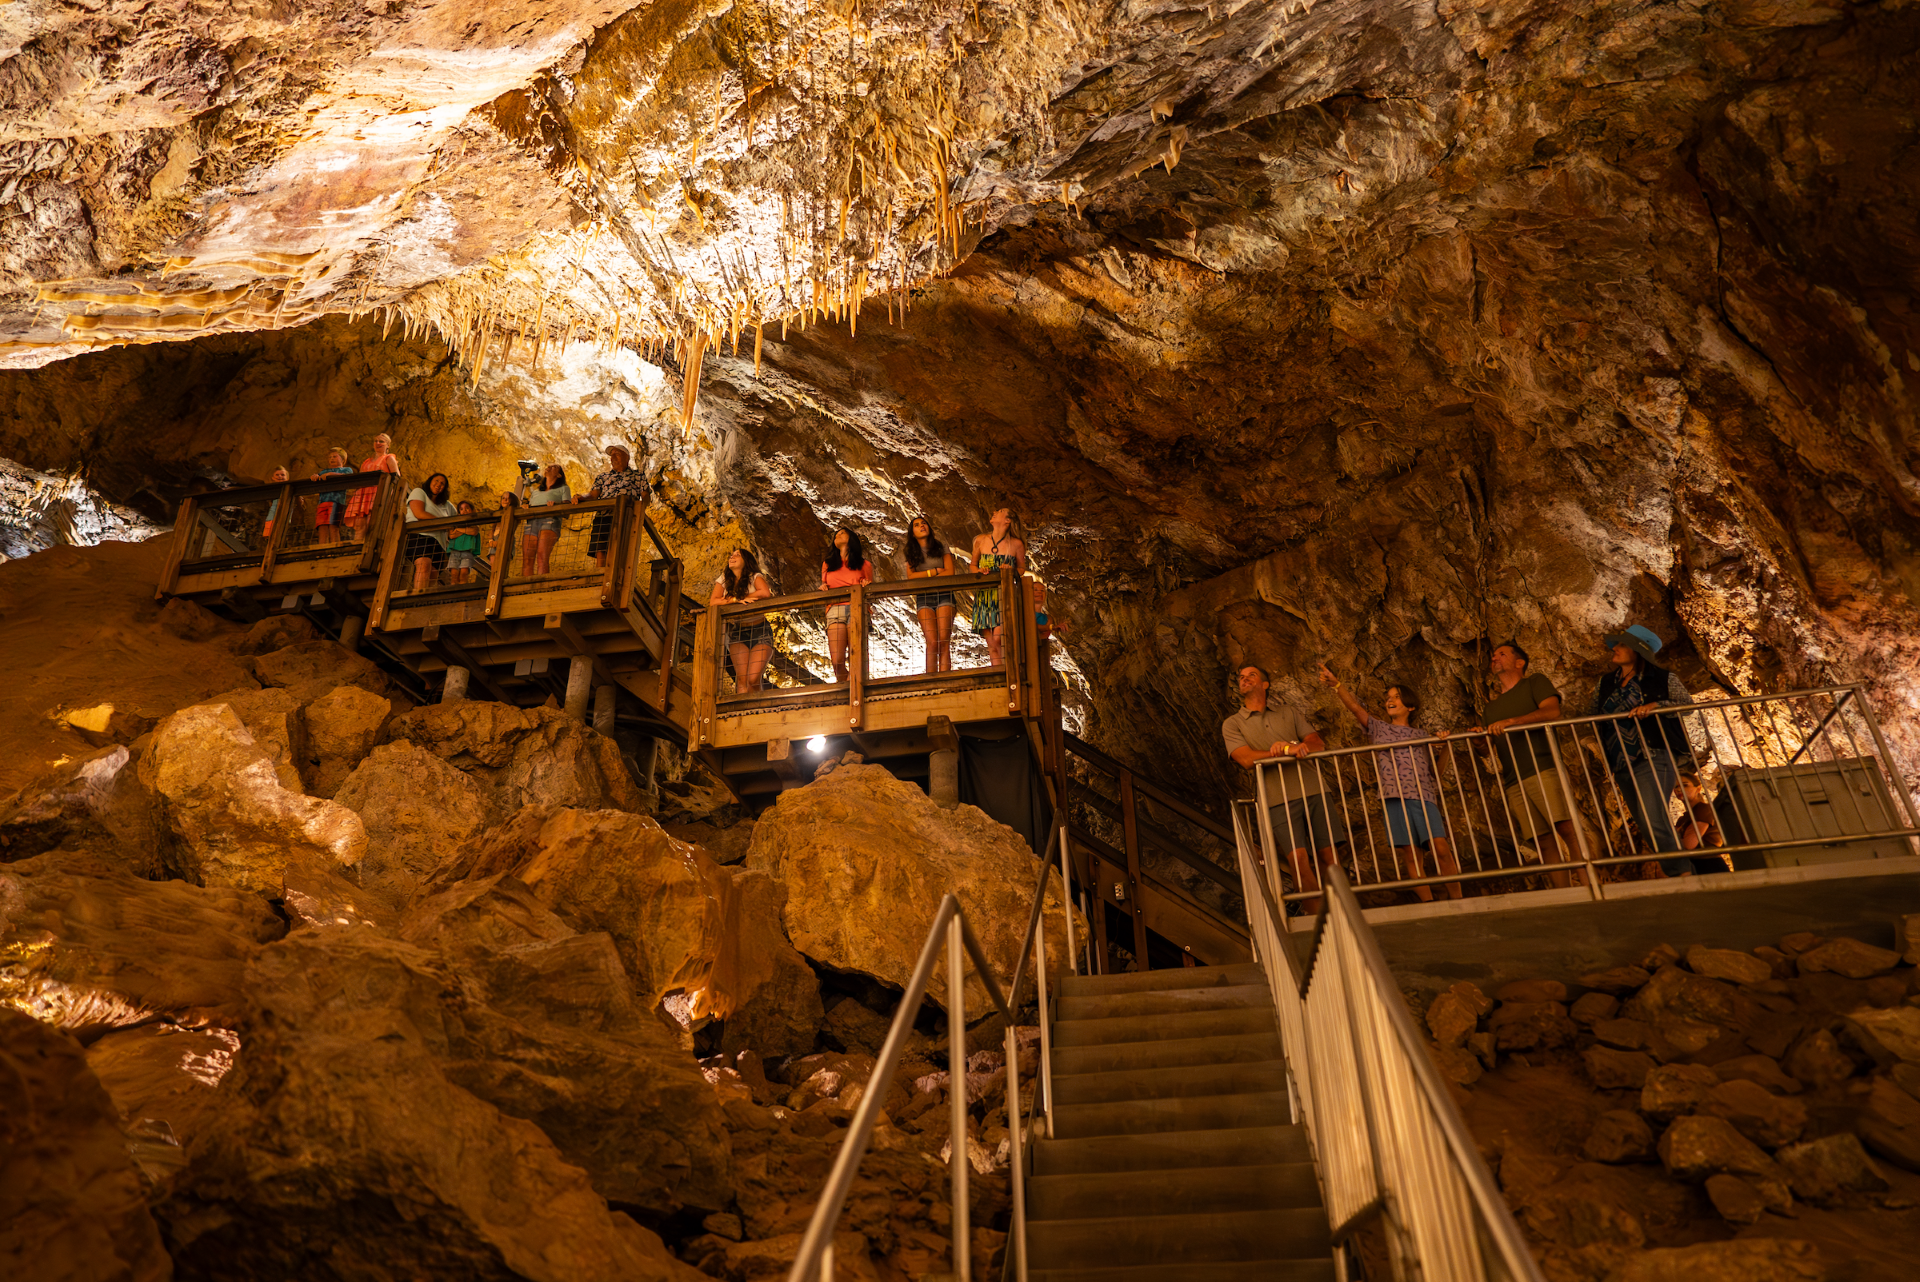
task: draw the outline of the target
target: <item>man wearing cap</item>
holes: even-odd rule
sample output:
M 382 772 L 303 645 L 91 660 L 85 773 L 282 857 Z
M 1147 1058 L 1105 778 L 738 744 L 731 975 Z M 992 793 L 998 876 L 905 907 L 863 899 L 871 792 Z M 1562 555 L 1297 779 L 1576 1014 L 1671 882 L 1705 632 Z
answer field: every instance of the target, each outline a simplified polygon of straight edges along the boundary
M 605 448 L 610 464 L 609 469 L 595 476 L 591 489 L 584 495 L 575 499 L 576 503 L 586 500 L 630 496 L 643 513 L 651 492 L 644 475 L 630 466 L 630 453 L 624 445 L 616 443 Z M 612 529 L 612 511 L 602 510 L 594 515 L 590 536 L 589 551 L 602 568 L 606 565 Z
M 1308 850 L 1318 847 L 1318 863 L 1333 864 L 1335 857 L 1334 845 L 1351 840 L 1343 816 L 1325 796 L 1321 770 L 1304 760 L 1327 746 L 1318 732 L 1296 708 L 1269 704 L 1269 680 L 1263 668 L 1251 664 L 1240 669 L 1236 680 L 1242 706 L 1223 723 L 1223 740 L 1232 759 L 1244 768 L 1259 770 L 1268 762 L 1278 763 L 1267 777 L 1269 817 L 1277 846 L 1288 851 L 1299 891 L 1319 891 L 1316 865 Z M 1321 904 L 1317 897 L 1302 901 L 1302 911 L 1316 914 Z
M 1493 648 L 1489 668 L 1498 692 L 1483 711 L 1484 731 L 1489 732 L 1503 791 L 1504 806 L 1518 840 L 1534 844 L 1546 864 L 1571 863 L 1578 857 L 1578 838 L 1569 797 L 1554 761 L 1548 730 L 1526 728 L 1559 720 L 1563 714 L 1560 694 L 1548 676 L 1530 671 L 1530 657 L 1516 638 Z M 1552 886 L 1563 889 L 1581 879 L 1581 874 L 1554 870 L 1547 875 Z
M 1682 847 L 1667 805 L 1681 774 L 1695 768 L 1691 745 L 1680 715 L 1661 711 L 1694 702 L 1678 675 L 1660 665 L 1657 658 L 1665 646 L 1659 637 L 1644 626 L 1634 625 L 1604 638 L 1612 667 L 1599 681 L 1592 713 L 1620 718 L 1595 724 L 1615 784 L 1644 840 L 1657 852 L 1681 851 Z M 1666 875 L 1689 874 L 1696 870 L 1689 856 L 1661 861 Z M 1660 865 L 1649 864 L 1646 871 L 1658 875 Z

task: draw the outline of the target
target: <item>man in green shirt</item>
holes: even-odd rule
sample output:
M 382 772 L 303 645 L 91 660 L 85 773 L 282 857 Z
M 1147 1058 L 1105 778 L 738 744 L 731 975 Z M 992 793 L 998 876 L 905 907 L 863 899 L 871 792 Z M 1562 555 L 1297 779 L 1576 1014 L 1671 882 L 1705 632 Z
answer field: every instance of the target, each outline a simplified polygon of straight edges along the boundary
M 1296 708 L 1268 703 L 1269 680 L 1263 668 L 1251 665 L 1241 668 L 1236 679 L 1242 707 L 1223 722 L 1222 734 L 1231 759 L 1247 769 L 1265 770 L 1270 821 L 1277 847 L 1288 850 L 1299 890 L 1318 892 L 1317 864 L 1309 857 L 1309 850 L 1317 847 L 1319 863 L 1332 864 L 1335 859 L 1334 844 L 1351 841 L 1336 797 L 1329 806 L 1321 770 L 1306 761 L 1310 754 L 1326 750 L 1323 738 Z M 1311 915 L 1320 909 L 1318 895 L 1302 902 L 1303 911 Z
M 1498 692 L 1484 711 L 1485 726 L 1474 729 L 1492 732 L 1491 745 L 1497 762 L 1507 810 L 1517 839 L 1535 844 L 1547 864 L 1570 863 L 1579 857 L 1573 812 L 1554 760 L 1547 730 L 1523 729 L 1561 719 L 1561 695 L 1547 676 L 1528 672 L 1529 656 L 1516 640 L 1495 647 L 1489 665 Z M 1558 870 L 1548 875 L 1554 887 L 1564 888 L 1581 878 Z

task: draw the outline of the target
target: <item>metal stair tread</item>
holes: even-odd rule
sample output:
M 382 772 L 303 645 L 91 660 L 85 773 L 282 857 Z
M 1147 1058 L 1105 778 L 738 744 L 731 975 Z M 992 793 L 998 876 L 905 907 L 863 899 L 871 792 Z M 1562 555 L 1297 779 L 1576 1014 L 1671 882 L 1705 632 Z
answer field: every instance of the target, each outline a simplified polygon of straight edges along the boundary
M 1108 975 L 1082 975 L 1062 976 L 1055 983 L 1062 996 L 1087 996 L 1175 989 L 1265 983 L 1265 977 L 1257 963 L 1240 963 L 1235 965 L 1161 969 Z
M 1262 1165 L 1273 1162 L 1311 1161 L 1311 1150 L 1303 1126 L 1292 1124 L 1184 1131 L 1174 1130 L 1131 1135 L 1106 1135 L 1036 1140 L 1033 1151 L 1034 1175 L 1136 1171 L 1181 1171 L 1202 1167 Z
M 1052 1039 L 1055 1047 L 1176 1040 L 1227 1034 L 1270 1033 L 1277 1029 L 1271 1005 L 1264 1007 L 1246 1007 L 1076 1020 L 1056 1019 Z
M 1284 1061 L 1271 1059 L 1148 1068 L 1129 1068 L 1099 1072 L 1062 1074 L 1056 1070 L 1053 1082 L 1055 1106 L 1091 1103 L 1118 1103 L 1154 1099 L 1193 1098 L 1211 1095 L 1276 1092 L 1286 1090 Z
M 1186 1168 L 1172 1181 L 1163 1170 L 1112 1171 L 1030 1176 L 1027 1183 L 1029 1224 L 1104 1215 L 1120 1205 L 1150 1205 L 1171 1213 L 1320 1208 L 1323 1202 L 1316 1173 L 1310 1161 Z
M 1183 1261 L 1179 1263 L 1049 1269 L 1029 1268 L 1029 1282 L 1244 1282 L 1250 1278 L 1268 1279 L 1272 1282 L 1335 1282 L 1337 1275 L 1332 1259 L 1311 1257 L 1295 1259 L 1257 1259 L 1203 1262 Z
M 1319 1207 L 1163 1214 L 1029 1222 L 1029 1267 L 1050 1268 L 1078 1265 L 1174 1263 L 1184 1261 L 1228 1261 L 1255 1258 L 1316 1258 L 1331 1252 L 1330 1232 L 1325 1212 Z
M 1136 1069 L 1172 1068 L 1188 1065 L 1261 1062 L 1267 1060 L 1284 1060 L 1284 1051 L 1276 1031 L 1154 1041 L 1103 1043 L 1075 1046 L 1054 1046 L 1052 1057 L 1055 1077 Z
M 1055 1105 L 1053 1121 L 1056 1134 L 1063 1138 L 1152 1133 L 1173 1130 L 1237 1129 L 1247 1125 L 1262 1126 L 1291 1121 L 1291 1105 L 1286 1091 L 1270 1091 L 1064 1105 Z
M 1055 1005 L 1055 1020 L 1064 1022 L 1135 1017 L 1177 1013 L 1263 1007 L 1272 1009 L 1272 996 L 1265 984 L 1234 984 L 1194 988 L 1158 989 L 1141 992 L 1102 993 L 1061 997 Z

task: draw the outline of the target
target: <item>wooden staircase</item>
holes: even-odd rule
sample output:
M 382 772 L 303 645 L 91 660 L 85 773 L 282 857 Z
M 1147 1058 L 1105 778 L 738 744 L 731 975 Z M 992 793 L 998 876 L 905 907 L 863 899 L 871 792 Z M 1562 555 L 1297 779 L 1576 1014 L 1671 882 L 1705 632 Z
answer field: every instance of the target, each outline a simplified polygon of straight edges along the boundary
M 1294 1125 L 1270 992 L 1257 964 L 1163 970 L 1064 979 L 1052 1030 L 1054 1137 L 1036 1141 L 1028 1190 L 1029 1272 L 1036 1282 L 1219 1282 L 1256 1276 L 1288 1282 L 1331 1282 L 1335 1275 L 1328 1224 L 1303 1127 Z

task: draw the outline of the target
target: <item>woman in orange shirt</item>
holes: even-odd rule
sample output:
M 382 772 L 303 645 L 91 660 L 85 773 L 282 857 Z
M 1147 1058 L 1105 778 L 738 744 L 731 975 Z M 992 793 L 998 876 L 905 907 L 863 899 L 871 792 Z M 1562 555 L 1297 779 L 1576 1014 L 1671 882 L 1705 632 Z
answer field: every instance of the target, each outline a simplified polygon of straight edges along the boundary
M 348 530 L 348 539 L 355 542 L 364 540 L 375 502 L 376 486 L 367 486 L 353 489 L 348 496 L 344 512 L 344 520 Z M 375 472 L 382 471 L 398 475 L 399 469 L 397 457 L 390 452 L 391 438 L 383 432 L 374 438 L 372 454 L 360 464 L 360 472 Z
M 836 530 L 822 566 L 821 590 L 841 589 L 874 582 L 873 563 L 866 557 L 860 537 L 848 528 L 842 526 Z M 847 650 L 851 608 L 850 603 L 840 602 L 829 606 L 826 613 L 829 652 L 837 683 L 848 681 Z

